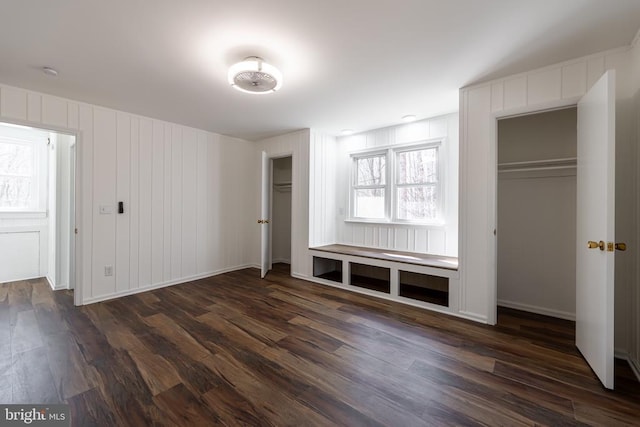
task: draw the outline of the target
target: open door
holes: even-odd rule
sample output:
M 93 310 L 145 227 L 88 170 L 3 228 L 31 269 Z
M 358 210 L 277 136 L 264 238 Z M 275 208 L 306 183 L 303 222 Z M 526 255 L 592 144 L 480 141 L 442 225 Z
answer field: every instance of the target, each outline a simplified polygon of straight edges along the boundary
M 270 266 L 270 242 L 269 237 L 270 227 L 269 223 L 270 203 L 270 180 L 271 176 L 270 169 L 270 162 L 266 152 L 262 151 L 262 170 L 261 193 L 261 217 L 258 221 L 261 227 L 261 278 L 265 278 Z
M 615 71 L 607 71 L 578 103 L 577 120 L 577 218 L 576 286 L 576 345 L 604 386 L 610 389 L 614 387 L 614 305 L 615 215 Z

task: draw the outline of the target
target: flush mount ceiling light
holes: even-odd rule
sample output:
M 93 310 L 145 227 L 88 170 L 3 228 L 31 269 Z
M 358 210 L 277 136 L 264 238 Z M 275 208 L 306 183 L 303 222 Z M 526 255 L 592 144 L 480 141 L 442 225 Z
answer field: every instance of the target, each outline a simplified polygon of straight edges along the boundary
M 402 117 L 402 121 L 407 123 L 412 122 L 416 120 L 416 116 L 414 115 L 406 115 Z
M 341 131 L 341 135 L 346 136 L 348 136 L 354 134 L 354 130 L 350 129 L 344 129 Z
M 242 62 L 237 63 L 230 67 L 228 74 L 228 82 L 234 88 L 243 92 L 255 94 L 262 94 L 275 92 L 281 88 L 282 84 L 282 74 L 277 68 L 265 62 L 262 58 L 253 56 L 245 58 Z

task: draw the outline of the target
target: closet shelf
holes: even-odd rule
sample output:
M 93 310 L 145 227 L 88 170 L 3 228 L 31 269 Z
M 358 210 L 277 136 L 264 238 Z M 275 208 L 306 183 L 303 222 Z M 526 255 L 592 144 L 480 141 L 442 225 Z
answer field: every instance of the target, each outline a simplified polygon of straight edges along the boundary
M 576 168 L 577 164 L 577 158 L 573 157 L 571 158 L 565 158 L 518 162 L 512 162 L 498 163 L 498 172 L 518 172 L 540 170 L 546 170 L 569 169 Z

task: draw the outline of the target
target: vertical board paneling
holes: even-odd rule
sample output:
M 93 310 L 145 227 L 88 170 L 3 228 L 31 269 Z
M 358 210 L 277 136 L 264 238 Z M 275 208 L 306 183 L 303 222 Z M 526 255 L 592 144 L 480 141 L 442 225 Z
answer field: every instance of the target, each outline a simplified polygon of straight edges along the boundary
M 42 124 L 60 127 L 66 127 L 68 123 L 68 109 L 67 102 L 64 100 L 56 97 L 48 96 L 44 96 L 42 99 Z
M 527 77 L 527 99 L 529 105 L 533 105 L 550 102 L 561 98 L 562 87 L 561 89 L 562 82 L 561 69 L 559 68 L 553 68 L 541 72 L 533 73 Z
M 152 195 L 153 159 L 152 155 L 153 151 L 153 121 L 146 119 L 141 119 L 139 133 L 139 216 L 139 286 L 149 286 L 152 282 L 152 249 L 153 245 L 152 222 Z
M 498 82 L 491 85 L 491 112 L 498 112 L 503 109 L 504 99 L 504 85 L 502 82 Z
M 5 118 L 26 121 L 27 119 L 27 92 L 23 90 L 2 86 L 0 89 L 0 114 Z
M 42 123 L 42 95 L 36 93 L 28 92 L 27 97 L 27 120 L 31 122 L 38 123 Z
M 67 102 L 67 123 L 66 127 L 76 130 L 79 129 L 79 105 L 74 102 Z
M 114 276 L 105 276 L 105 270 L 108 265 L 115 270 L 115 243 L 116 187 L 116 115 L 115 111 L 99 108 L 94 108 L 94 178 L 93 187 L 94 201 L 93 212 L 97 213 L 93 226 L 93 237 L 95 242 L 101 242 L 93 246 L 93 285 L 94 297 L 112 294 L 116 291 Z M 106 207 L 110 213 L 100 214 L 100 207 Z
M 164 276 L 164 252 L 166 243 L 164 237 L 165 212 L 164 193 L 164 181 L 169 174 L 165 169 L 165 148 L 164 144 L 165 136 L 165 127 L 163 123 L 158 121 L 153 121 L 153 134 L 152 151 L 148 152 L 146 155 L 152 158 L 152 176 L 151 183 L 152 205 L 151 217 L 147 219 L 151 221 L 152 243 L 152 251 L 151 255 L 152 265 L 152 283 L 158 283 L 162 282 L 168 279 Z
M 527 78 L 522 76 L 504 81 L 504 109 L 508 109 L 521 107 L 527 105 Z
M 467 104 L 469 112 L 465 123 L 467 135 L 469 142 L 466 146 L 466 151 L 461 154 L 462 166 L 466 175 L 465 190 L 461 195 L 464 199 L 464 207 L 473 207 L 473 210 L 465 209 L 465 222 L 467 226 L 461 232 L 466 244 L 466 249 L 475 248 L 473 252 L 462 252 L 461 257 L 464 261 L 464 269 L 460 272 L 465 281 L 472 280 L 486 284 L 489 280 L 489 267 L 482 256 L 477 256 L 476 251 L 487 251 L 486 241 L 489 234 L 489 228 L 495 225 L 488 223 L 487 208 L 488 188 L 482 180 L 473 177 L 487 177 L 489 164 L 495 164 L 489 160 L 489 151 L 479 142 L 490 137 L 492 123 L 485 119 L 491 114 L 491 98 L 490 87 L 482 87 L 469 90 Z M 481 288 L 471 286 L 464 288 L 464 299 L 460 307 L 463 312 L 481 314 L 486 314 L 488 294 Z M 477 208 L 485 205 L 484 209 Z
M 562 98 L 564 99 L 578 97 L 583 95 L 586 93 L 587 81 L 587 64 L 582 61 L 576 63 L 567 65 L 562 68 Z
M 123 202 L 124 206 L 124 214 L 116 213 L 116 263 L 115 267 L 116 287 L 116 291 L 121 291 L 128 290 L 130 286 L 130 222 L 131 216 L 129 211 L 131 198 L 130 196 L 131 180 L 130 176 L 131 166 L 131 158 L 130 154 L 131 146 L 131 116 L 123 113 L 117 113 L 117 137 L 116 156 L 117 160 L 116 185 L 116 198 L 117 202 Z
M 587 61 L 587 90 L 601 77 L 605 70 L 605 60 L 604 56 L 599 56 L 591 58 Z
M 169 124 L 158 124 L 163 127 L 164 141 L 164 172 L 163 176 L 158 177 L 159 181 L 155 182 L 157 186 L 163 189 L 164 197 L 162 210 L 163 220 L 162 226 L 163 246 L 163 260 L 162 273 L 165 282 L 171 280 L 171 253 L 172 237 L 171 233 L 172 221 L 172 162 L 172 126 Z
M 196 157 L 197 164 L 196 189 L 196 199 L 197 203 L 196 216 L 196 272 L 203 273 L 210 271 L 207 261 L 209 256 L 207 243 L 208 237 L 208 226 L 207 203 L 208 194 L 207 189 L 208 185 L 207 154 L 207 134 L 204 132 L 198 132 L 197 136 Z
M 207 193 L 209 196 L 207 200 L 208 224 L 208 240 L 209 270 L 216 270 L 223 267 L 223 248 L 213 243 L 222 241 L 222 235 L 221 231 L 223 215 L 222 208 L 224 204 L 222 200 L 221 177 L 222 172 L 221 161 L 221 146 L 220 142 L 216 136 L 210 135 L 208 139 L 207 162 L 208 160 Z M 211 191 L 216 188 L 218 191 Z
M 445 248 L 445 234 L 443 230 L 430 230 L 428 237 L 428 246 L 429 252 L 436 253 L 440 253 L 444 252 Z
M 171 125 L 171 175 L 167 174 L 171 179 L 171 192 L 172 196 L 171 205 L 171 278 L 174 279 L 181 277 L 181 272 L 182 256 L 181 252 L 182 230 L 182 188 L 183 176 L 182 161 L 183 153 L 182 128 L 177 125 Z
M 140 147 L 139 143 L 140 135 L 140 121 L 137 117 L 133 117 L 131 121 L 130 146 L 130 200 L 128 209 L 130 220 L 130 242 L 129 246 L 130 262 L 130 274 L 129 281 L 131 290 L 139 287 L 139 238 L 140 216 L 140 200 L 139 161 Z
M 428 237 L 429 231 L 426 229 L 417 229 L 415 237 L 415 251 L 421 253 L 426 253 L 428 250 Z
M 395 229 L 395 237 L 394 248 L 403 251 L 409 250 L 409 242 L 408 240 L 409 230 L 406 228 Z
M 81 302 L 90 302 L 186 279 L 185 275 L 208 274 L 244 266 L 255 261 L 256 245 L 255 231 L 246 226 L 254 220 L 257 173 L 238 166 L 255 162 L 255 144 L 116 111 L 12 87 L 0 85 L 0 117 L 5 120 L 31 123 L 35 127 L 42 125 L 69 131 L 78 130 L 78 154 L 77 169 L 80 179 L 77 191 L 80 204 L 78 258 L 82 274 L 77 285 Z M 306 157 L 297 169 L 299 174 L 307 173 L 309 152 L 303 147 L 300 154 Z M 124 214 L 118 214 L 118 201 L 124 201 Z M 106 266 L 113 266 L 113 276 L 105 276 Z M 300 191 L 305 191 L 309 181 L 302 180 Z M 290 142 L 277 144 L 285 148 Z
M 82 272 L 81 283 L 75 286 L 83 286 L 82 293 L 84 299 L 93 296 L 93 252 L 92 248 L 93 238 L 93 218 L 94 214 L 93 191 L 93 161 L 94 155 L 93 144 L 93 109 L 86 105 L 81 105 L 79 112 L 79 127 L 81 132 L 79 141 L 80 147 L 78 152 L 81 156 L 78 162 L 78 167 L 82 177 L 80 190 L 82 193 L 82 222 L 79 227 L 82 249 L 81 257 L 82 261 Z
M 195 131 L 191 129 L 183 128 L 183 144 L 182 163 L 183 179 L 181 192 L 182 196 L 181 230 L 182 230 L 180 243 L 181 249 L 181 276 L 186 277 L 196 275 L 197 237 L 197 186 L 196 182 L 197 176 L 197 135 Z

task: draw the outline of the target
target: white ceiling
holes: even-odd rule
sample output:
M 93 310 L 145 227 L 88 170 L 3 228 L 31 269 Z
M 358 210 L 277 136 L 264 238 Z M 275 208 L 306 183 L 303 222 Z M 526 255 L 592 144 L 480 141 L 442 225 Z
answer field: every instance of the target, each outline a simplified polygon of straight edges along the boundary
M 629 44 L 640 26 L 640 0 L 245 0 L 240 2 L 216 0 L 3 0 L 0 9 L 0 82 L 252 140 L 310 126 L 334 135 L 346 128 L 360 131 L 399 123 L 403 115 L 414 114 L 421 118 L 457 110 L 459 88 L 477 81 L 506 75 Z M 232 64 L 249 55 L 261 56 L 284 72 L 284 87 L 276 94 L 257 96 L 234 91 L 226 82 L 226 70 Z M 56 79 L 41 73 L 41 66 L 54 66 L 60 73 Z

